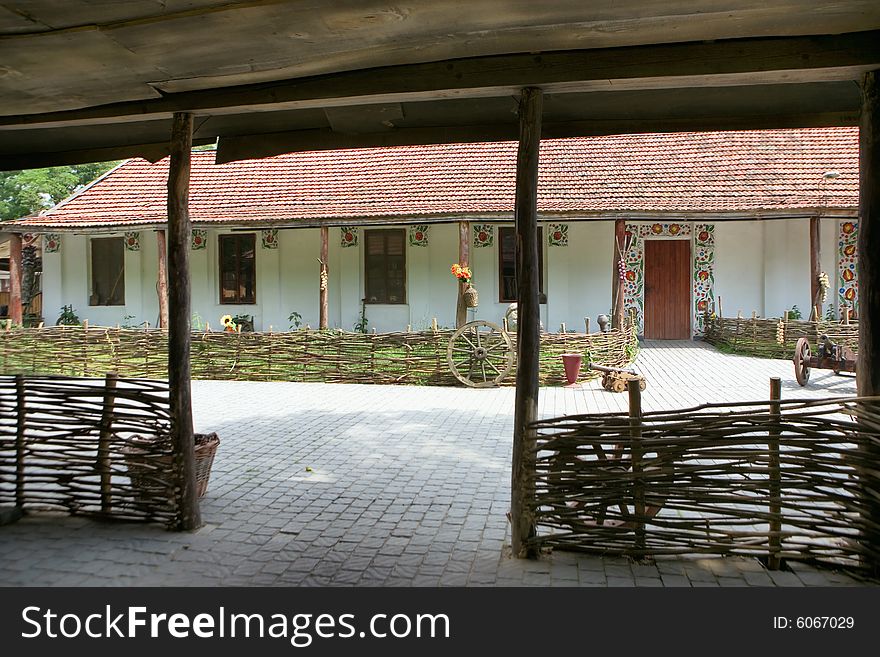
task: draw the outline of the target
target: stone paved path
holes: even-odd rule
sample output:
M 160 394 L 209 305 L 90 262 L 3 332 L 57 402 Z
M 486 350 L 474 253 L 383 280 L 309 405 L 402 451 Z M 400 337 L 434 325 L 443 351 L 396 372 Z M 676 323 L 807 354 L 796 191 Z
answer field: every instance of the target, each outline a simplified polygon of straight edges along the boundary
M 193 382 L 196 430 L 218 432 L 222 440 L 202 510 L 205 528 L 183 535 L 151 526 L 100 523 L 62 516 L 33 515 L 0 530 L 0 585 L 386 585 L 689 586 L 854 585 L 860 583 L 844 574 L 800 566 L 793 571 L 770 573 L 754 559 L 663 560 L 649 566 L 623 560 L 559 552 L 538 561 L 513 560 L 506 554 L 510 451 L 514 390 L 205 381 Z M 811 387 L 801 389 L 794 381 L 791 363 L 724 355 L 699 342 L 649 343 L 636 363 L 650 381 L 644 396 L 645 410 L 686 406 L 701 402 L 765 399 L 769 376 L 782 376 L 784 397 L 854 395 L 855 380 L 815 371 Z M 542 388 L 541 415 L 624 409 L 625 396 L 604 392 L 595 381 L 578 389 Z

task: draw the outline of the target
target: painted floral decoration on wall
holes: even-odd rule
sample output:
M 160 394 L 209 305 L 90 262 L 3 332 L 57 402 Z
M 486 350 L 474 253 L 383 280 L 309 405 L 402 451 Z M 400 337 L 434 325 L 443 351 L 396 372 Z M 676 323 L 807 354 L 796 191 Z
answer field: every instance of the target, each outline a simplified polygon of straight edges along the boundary
M 267 249 L 278 249 L 278 229 L 266 229 L 261 231 L 261 238 L 262 248 Z
M 714 305 L 714 257 L 715 253 L 714 232 L 715 224 L 697 224 L 695 228 L 693 278 L 694 326 L 695 334 L 703 334 L 705 330 L 705 320 L 706 312 L 712 310 Z
M 126 250 L 131 251 L 140 251 L 139 232 L 124 232 L 124 243 Z
M 428 246 L 428 233 L 429 225 L 412 225 L 409 230 L 409 242 L 411 246 Z
M 44 247 L 43 251 L 46 253 L 58 253 L 61 249 L 61 235 L 57 234 L 44 234 Z
M 548 224 L 547 229 L 548 245 L 551 246 L 564 247 L 568 246 L 568 224 Z
M 476 248 L 480 248 L 491 247 L 494 242 L 494 225 L 488 224 L 475 224 L 473 227 L 473 246 Z
M 192 229 L 191 244 L 191 250 L 202 250 L 206 248 L 207 240 L 207 231 L 203 229 Z
M 857 272 L 858 254 L 857 250 L 858 230 L 858 222 L 852 221 L 845 221 L 840 224 L 838 247 L 838 303 L 840 308 L 848 308 L 852 313 L 857 315 L 858 309 L 858 285 Z
M 345 248 L 358 246 L 358 227 L 341 227 L 341 247 Z

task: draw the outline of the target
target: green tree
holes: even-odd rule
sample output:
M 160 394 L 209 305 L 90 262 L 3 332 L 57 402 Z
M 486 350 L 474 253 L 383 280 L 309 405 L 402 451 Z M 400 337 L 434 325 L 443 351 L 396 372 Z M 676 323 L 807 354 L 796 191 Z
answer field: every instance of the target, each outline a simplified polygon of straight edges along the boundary
M 117 164 L 117 162 L 105 162 L 80 165 L 75 165 L 36 169 L 0 172 L 0 220 L 16 219 L 36 213 L 57 203 L 67 197 L 78 188 L 90 182 Z

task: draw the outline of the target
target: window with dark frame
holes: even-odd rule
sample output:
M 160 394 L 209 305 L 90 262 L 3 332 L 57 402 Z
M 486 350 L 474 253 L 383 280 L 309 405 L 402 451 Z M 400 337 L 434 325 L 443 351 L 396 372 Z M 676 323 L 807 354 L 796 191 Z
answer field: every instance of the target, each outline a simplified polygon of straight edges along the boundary
M 252 304 L 256 302 L 256 280 L 255 255 L 256 236 L 254 233 L 219 235 L 220 291 L 220 304 Z
M 499 301 L 503 303 L 517 302 L 516 253 L 516 240 L 515 227 L 499 227 L 498 231 L 499 277 Z M 538 258 L 539 280 L 539 303 L 546 303 L 546 295 L 544 285 L 544 263 L 543 228 L 538 226 Z
M 365 244 L 365 299 L 368 304 L 406 304 L 406 233 L 404 229 L 389 229 L 387 230 L 368 230 L 364 232 Z
M 93 238 L 90 243 L 91 265 L 91 290 L 89 300 L 89 306 L 121 306 L 125 304 L 124 251 L 123 237 L 113 237 L 111 238 Z

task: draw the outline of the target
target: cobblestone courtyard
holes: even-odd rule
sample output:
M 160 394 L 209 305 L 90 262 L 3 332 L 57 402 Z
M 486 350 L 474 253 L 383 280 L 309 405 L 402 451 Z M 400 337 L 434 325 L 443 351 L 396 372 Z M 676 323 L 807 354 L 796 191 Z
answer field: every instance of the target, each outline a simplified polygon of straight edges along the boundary
M 771 574 L 755 559 L 662 560 L 655 565 L 632 564 L 628 560 L 557 552 L 536 562 L 510 559 L 506 548 L 514 388 L 486 389 L 199 381 L 193 383 L 196 430 L 217 432 L 222 438 L 202 511 L 205 527 L 194 533 L 173 533 L 154 526 L 98 523 L 81 519 L 37 514 L 0 529 L 0 585 L 419 585 L 658 586 L 851 585 L 860 583 L 843 574 L 803 566 Z M 766 399 L 770 375 L 783 378 L 783 398 L 855 394 L 855 379 L 815 370 L 809 388 L 797 386 L 790 362 L 725 355 L 699 342 L 644 344 L 637 365 L 650 382 L 642 400 L 646 410 L 690 406 L 700 402 Z M 542 416 L 624 409 L 627 396 L 604 392 L 594 380 L 578 389 L 542 388 L 540 410 Z

